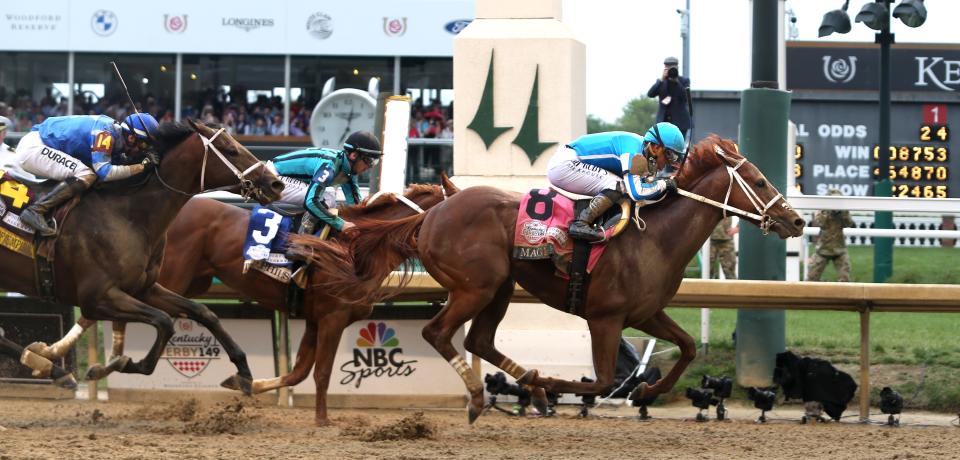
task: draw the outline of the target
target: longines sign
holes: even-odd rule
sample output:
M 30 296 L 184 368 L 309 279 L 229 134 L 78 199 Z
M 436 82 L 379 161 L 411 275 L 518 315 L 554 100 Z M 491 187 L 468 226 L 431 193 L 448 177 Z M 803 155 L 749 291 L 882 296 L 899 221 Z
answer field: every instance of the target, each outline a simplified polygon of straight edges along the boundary
M 876 90 L 879 86 L 879 46 L 874 44 L 854 43 L 847 46 L 835 46 L 814 42 L 787 42 L 787 88 L 793 90 L 801 89 L 832 90 Z M 960 91 L 960 45 L 895 45 L 891 50 L 891 87 L 893 91 L 912 91 L 955 92 Z

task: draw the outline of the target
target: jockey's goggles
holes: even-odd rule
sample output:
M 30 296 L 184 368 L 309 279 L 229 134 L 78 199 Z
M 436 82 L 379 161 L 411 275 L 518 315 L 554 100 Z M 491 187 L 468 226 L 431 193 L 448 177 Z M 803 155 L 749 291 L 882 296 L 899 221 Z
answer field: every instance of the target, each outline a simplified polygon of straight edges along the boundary
M 343 146 L 345 150 L 360 153 L 362 161 L 370 167 L 372 167 L 378 164 L 383 153 L 382 151 L 358 147 L 348 143 L 344 143 Z

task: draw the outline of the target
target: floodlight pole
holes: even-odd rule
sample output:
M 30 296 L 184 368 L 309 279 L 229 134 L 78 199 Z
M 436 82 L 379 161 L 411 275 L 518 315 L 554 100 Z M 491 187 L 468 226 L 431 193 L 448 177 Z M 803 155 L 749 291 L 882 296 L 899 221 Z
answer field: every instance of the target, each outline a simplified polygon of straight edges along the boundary
M 874 187 L 874 196 L 883 197 L 890 197 L 892 193 L 892 183 L 889 177 L 890 119 L 891 104 L 890 71 L 890 51 L 891 45 L 894 41 L 894 36 L 890 31 L 890 7 L 893 0 L 876 0 L 885 5 L 887 17 L 884 26 L 875 36 L 876 42 L 880 44 L 879 128 L 878 145 L 878 163 L 879 175 Z M 893 253 L 893 238 L 887 237 L 873 238 L 874 248 L 874 274 L 873 281 L 878 283 L 885 282 L 892 275 Z M 892 212 L 875 212 L 875 218 L 874 227 L 878 229 L 893 229 Z

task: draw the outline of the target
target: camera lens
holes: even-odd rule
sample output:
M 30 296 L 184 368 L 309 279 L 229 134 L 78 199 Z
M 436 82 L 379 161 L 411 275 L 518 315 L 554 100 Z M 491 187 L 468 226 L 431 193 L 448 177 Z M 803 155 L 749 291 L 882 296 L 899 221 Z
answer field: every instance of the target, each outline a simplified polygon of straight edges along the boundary
M 679 74 L 679 70 L 675 67 L 671 67 L 667 72 L 668 78 L 677 78 Z

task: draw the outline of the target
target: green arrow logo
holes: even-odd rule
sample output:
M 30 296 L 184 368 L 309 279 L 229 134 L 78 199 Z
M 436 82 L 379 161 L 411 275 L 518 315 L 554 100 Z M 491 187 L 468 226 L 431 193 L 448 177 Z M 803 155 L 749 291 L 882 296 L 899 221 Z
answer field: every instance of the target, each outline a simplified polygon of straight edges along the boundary
M 518 147 L 524 150 L 530 161 L 531 165 L 539 158 L 545 150 L 557 144 L 556 142 L 540 142 L 539 133 L 539 105 L 538 101 L 539 97 L 538 92 L 539 66 L 537 66 L 535 73 L 535 77 L 524 121 L 516 137 L 512 143 Z
M 513 127 L 500 127 L 494 126 L 494 91 L 493 68 L 494 70 L 493 50 L 491 50 L 491 55 L 486 80 L 479 105 L 476 114 L 468 126 L 468 128 L 476 132 L 481 137 L 487 150 L 497 138 Z

